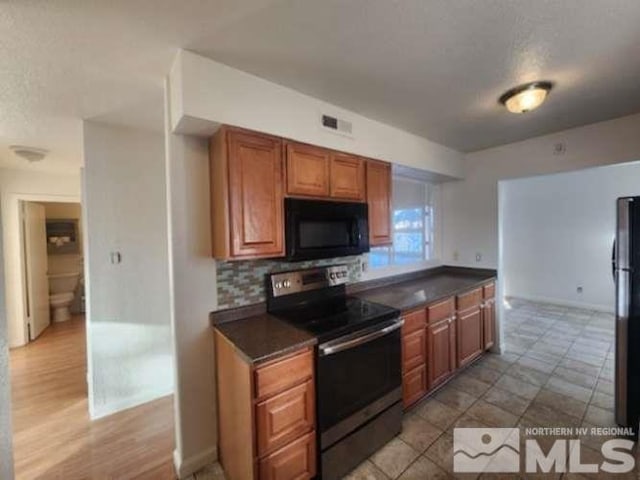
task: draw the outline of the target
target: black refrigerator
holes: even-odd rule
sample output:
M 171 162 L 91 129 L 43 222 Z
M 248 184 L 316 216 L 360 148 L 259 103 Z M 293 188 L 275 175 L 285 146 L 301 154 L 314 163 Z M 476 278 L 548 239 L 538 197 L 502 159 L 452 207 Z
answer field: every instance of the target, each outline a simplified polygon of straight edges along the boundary
M 640 413 L 640 197 L 623 197 L 617 199 L 617 215 L 616 236 L 613 252 L 613 271 L 616 289 L 616 310 L 615 331 L 616 335 L 615 366 L 615 413 L 616 421 L 620 426 L 631 427 L 637 436 Z

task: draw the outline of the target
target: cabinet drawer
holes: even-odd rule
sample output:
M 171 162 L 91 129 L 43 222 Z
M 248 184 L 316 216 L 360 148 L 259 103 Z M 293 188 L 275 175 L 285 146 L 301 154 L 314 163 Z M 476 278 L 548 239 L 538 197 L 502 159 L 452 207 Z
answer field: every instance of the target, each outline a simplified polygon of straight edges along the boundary
M 316 446 L 315 431 L 311 432 L 259 461 L 259 480 L 305 480 L 313 478 L 316 474 Z
M 264 398 L 287 389 L 307 379 L 312 377 L 313 369 L 313 358 L 311 350 L 307 350 L 301 353 L 291 356 L 284 359 L 275 361 L 256 370 L 255 375 L 255 381 L 256 397 L 260 399 Z
M 431 324 L 438 321 L 452 317 L 454 313 L 455 309 L 455 305 L 454 298 L 452 297 L 445 300 L 428 306 L 427 309 L 427 318 L 429 323 Z
M 403 373 L 426 362 L 426 329 L 423 328 L 403 337 L 402 344 Z
M 404 323 L 402 328 L 403 334 L 408 334 L 417 330 L 422 329 L 426 326 L 426 309 L 420 309 L 403 315 Z
M 258 449 L 259 457 L 267 454 L 286 444 L 301 435 L 313 429 L 315 416 L 314 407 L 314 391 L 313 382 L 310 380 L 256 405 L 256 414 Z
M 405 409 L 423 397 L 427 391 L 427 374 L 425 365 L 421 365 L 407 373 L 403 377 L 403 404 Z
M 495 297 L 495 283 L 490 283 L 492 284 L 486 285 L 483 288 L 483 298 L 486 299 L 490 299 Z
M 482 288 L 478 288 L 457 296 L 457 310 L 462 311 L 471 308 L 475 306 L 479 306 L 482 302 Z

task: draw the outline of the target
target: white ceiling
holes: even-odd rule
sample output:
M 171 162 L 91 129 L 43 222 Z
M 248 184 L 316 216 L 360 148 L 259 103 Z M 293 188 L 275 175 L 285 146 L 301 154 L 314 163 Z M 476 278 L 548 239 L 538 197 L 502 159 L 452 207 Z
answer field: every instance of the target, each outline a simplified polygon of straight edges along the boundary
M 212 0 L 65 0 L 20 0 L 0 2 L 0 166 L 25 167 L 24 162 L 12 158 L 5 147 L 16 142 L 49 149 L 52 155 L 33 169 L 76 169 L 81 162 L 81 121 L 83 117 L 160 129 L 163 79 L 178 47 L 187 48 L 227 64 L 467 152 L 640 111 L 640 2 L 633 0 L 586 1 L 582 0 L 431 0 Z M 521 117 L 506 112 L 496 101 L 501 92 L 519 83 L 541 79 L 557 83 L 545 106 Z

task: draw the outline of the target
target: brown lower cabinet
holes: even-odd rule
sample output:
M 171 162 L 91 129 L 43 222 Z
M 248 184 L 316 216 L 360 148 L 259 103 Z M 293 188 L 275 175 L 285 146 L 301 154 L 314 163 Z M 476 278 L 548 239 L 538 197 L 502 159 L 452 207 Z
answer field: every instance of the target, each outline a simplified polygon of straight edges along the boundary
M 458 334 L 457 339 L 457 366 L 462 367 L 473 361 L 484 351 L 483 340 L 483 320 L 482 316 L 483 294 L 483 288 L 477 288 L 456 297 Z
M 484 301 L 482 307 L 484 349 L 487 350 L 493 347 L 495 340 L 495 284 L 491 284 L 483 287 L 483 295 Z
M 456 366 L 455 358 L 456 354 L 455 335 L 456 327 L 454 318 L 449 318 L 427 326 L 428 348 L 428 369 L 429 387 L 433 388 L 441 383 L 454 373 Z
M 403 403 L 406 408 L 414 404 L 435 388 L 442 384 L 454 375 L 457 369 L 465 366 L 477 359 L 482 353 L 493 346 L 495 337 L 495 287 L 493 282 L 484 286 L 434 303 L 422 308 L 404 314 L 405 323 L 403 327 Z
M 262 480 L 300 480 L 313 478 L 316 474 L 316 446 L 315 431 L 302 437 L 283 448 L 260 460 L 259 465 L 259 478 Z
M 405 408 L 407 408 L 425 395 L 428 388 L 427 372 L 426 365 L 423 364 L 404 374 L 403 377 L 403 404 Z
M 219 448 L 220 460 L 228 480 L 303 480 L 313 478 L 316 474 L 315 399 L 313 349 L 306 348 L 269 362 L 256 366 L 245 361 L 237 352 L 234 346 L 221 333 L 215 332 L 219 431 Z

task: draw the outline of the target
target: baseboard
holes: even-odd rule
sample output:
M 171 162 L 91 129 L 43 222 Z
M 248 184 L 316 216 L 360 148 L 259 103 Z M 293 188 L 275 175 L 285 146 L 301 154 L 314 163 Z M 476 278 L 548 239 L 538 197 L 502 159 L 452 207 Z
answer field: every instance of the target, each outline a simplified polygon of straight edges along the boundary
M 511 298 L 521 299 L 534 302 L 548 303 L 560 306 L 584 309 L 597 311 L 605 313 L 615 313 L 613 305 L 608 305 L 592 304 L 581 302 L 575 302 L 563 299 L 538 296 L 515 294 L 509 294 L 506 299 Z
M 186 459 L 182 459 L 178 451 L 174 449 L 173 454 L 174 467 L 179 479 L 183 479 L 195 473 L 205 467 L 217 461 L 218 457 L 217 452 L 217 445 Z
M 173 394 L 174 390 L 173 387 L 165 389 L 161 389 L 153 391 L 145 392 L 139 395 L 133 396 L 114 402 L 109 403 L 98 407 L 89 406 L 90 420 L 96 420 L 149 402 Z

